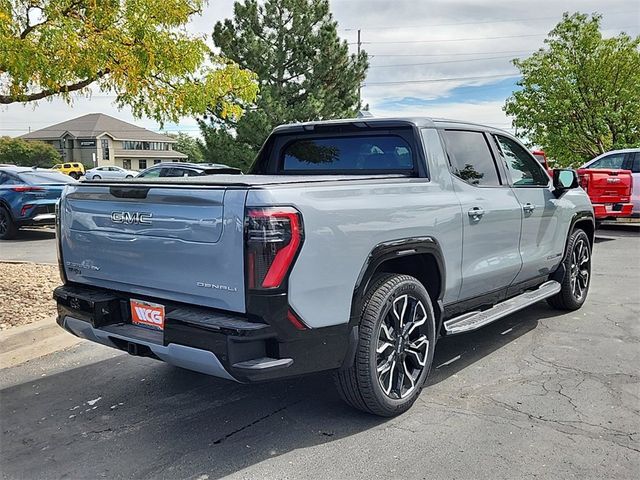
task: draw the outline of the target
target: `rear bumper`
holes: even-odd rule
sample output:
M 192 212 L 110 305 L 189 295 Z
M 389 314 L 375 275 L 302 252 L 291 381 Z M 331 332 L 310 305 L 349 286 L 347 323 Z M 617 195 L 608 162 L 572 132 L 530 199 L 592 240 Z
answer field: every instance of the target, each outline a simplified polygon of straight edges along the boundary
M 595 218 L 599 220 L 603 220 L 609 218 L 616 218 L 631 217 L 633 210 L 633 204 L 629 203 L 617 203 L 608 205 L 604 204 L 593 204 Z
M 55 212 L 55 202 L 44 204 L 35 204 L 29 212 L 29 216 L 25 218 L 16 217 L 16 223 L 20 226 L 54 225 L 56 217 Z
M 135 298 L 165 305 L 165 327 L 163 331 L 132 325 L 129 307 L 130 297 L 124 293 L 67 284 L 54 290 L 54 296 L 58 305 L 58 324 L 67 331 L 81 338 L 125 351 L 133 355 L 152 357 L 180 367 L 218 377 L 246 383 L 295 376 L 340 367 L 345 358 L 349 339 L 346 325 L 305 331 L 291 337 L 283 333 L 279 324 L 270 325 L 262 318 L 249 318 L 209 309 L 137 296 Z

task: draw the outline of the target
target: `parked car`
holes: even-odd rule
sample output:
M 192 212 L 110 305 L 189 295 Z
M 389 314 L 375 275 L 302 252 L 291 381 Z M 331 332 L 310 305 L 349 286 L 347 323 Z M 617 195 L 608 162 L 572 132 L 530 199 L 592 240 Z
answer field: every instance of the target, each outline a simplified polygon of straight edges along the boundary
M 95 168 L 88 170 L 85 174 L 85 178 L 90 180 L 101 179 L 112 179 L 133 178 L 139 173 L 133 170 L 129 170 L 116 166 L 103 166 Z
M 616 150 L 605 153 L 584 164 L 581 169 L 627 170 L 631 172 L 632 180 L 631 196 L 632 212 L 630 215 L 626 214 L 624 216 L 640 217 L 640 148 L 629 148 L 631 149 Z
M 557 310 L 578 310 L 585 302 L 589 289 L 594 228 L 593 208 L 573 169 L 555 169 L 552 181 L 539 163 L 513 135 L 494 128 L 447 120 L 366 118 L 280 126 L 268 138 L 248 175 L 220 175 L 130 180 L 126 186 L 116 182 L 84 182 L 65 189 L 60 208 L 59 260 L 65 284 L 55 290 L 59 324 L 74 335 L 137 355 L 156 358 L 181 367 L 239 382 L 255 382 L 333 369 L 339 393 L 353 407 L 382 416 L 397 415 L 410 407 L 427 381 L 438 337 L 470 332 L 544 299 Z
M 14 237 L 21 226 L 52 225 L 55 221 L 55 206 L 65 185 L 76 182 L 71 177 L 53 170 L 11 166 L 13 167 L 0 167 L 0 240 L 6 240 Z
M 553 173 L 552 169 L 550 168 L 548 159 L 546 156 L 545 152 L 542 150 L 535 150 L 531 152 L 532 154 L 544 168 L 550 177 L 552 177 Z
M 241 170 L 236 168 L 221 164 L 186 163 L 182 162 L 166 162 L 155 165 L 144 170 L 137 175 L 138 178 L 171 177 L 184 177 L 223 174 L 242 174 Z
M 64 163 L 60 164 L 57 164 L 52 167 L 52 169 L 68 175 L 74 179 L 78 179 L 85 174 L 85 166 L 81 163 Z

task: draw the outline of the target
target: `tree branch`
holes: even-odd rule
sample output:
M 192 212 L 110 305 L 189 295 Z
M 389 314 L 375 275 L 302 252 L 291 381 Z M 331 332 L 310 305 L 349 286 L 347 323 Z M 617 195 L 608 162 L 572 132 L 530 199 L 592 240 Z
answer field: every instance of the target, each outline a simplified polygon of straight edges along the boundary
M 68 93 L 80 90 L 88 86 L 92 83 L 108 74 L 110 70 L 106 69 L 98 72 L 94 76 L 78 82 L 76 83 L 65 85 L 52 89 L 48 89 L 38 92 L 30 94 L 6 95 L 0 95 L 0 104 L 9 104 L 17 102 L 23 102 L 36 101 L 54 95 L 62 93 Z

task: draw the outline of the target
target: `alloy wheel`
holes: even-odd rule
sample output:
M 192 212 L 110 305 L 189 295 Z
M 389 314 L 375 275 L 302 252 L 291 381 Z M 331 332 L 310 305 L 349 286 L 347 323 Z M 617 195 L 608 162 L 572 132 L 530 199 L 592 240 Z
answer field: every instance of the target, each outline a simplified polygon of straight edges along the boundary
M 422 302 L 410 295 L 406 294 L 396 298 L 380 325 L 376 353 L 376 367 L 379 384 L 385 394 L 391 398 L 398 399 L 406 398 L 418 385 L 418 381 L 425 367 L 429 351 L 429 345 L 427 325 L 427 312 Z
M 8 219 L 6 215 L 3 211 L 0 211 L 0 236 L 6 234 L 9 228 Z
M 570 284 L 572 294 L 577 301 L 581 301 L 586 293 L 589 284 L 590 276 L 590 263 L 591 259 L 589 249 L 589 247 L 583 238 L 579 238 L 575 244 L 571 255 L 570 274 Z

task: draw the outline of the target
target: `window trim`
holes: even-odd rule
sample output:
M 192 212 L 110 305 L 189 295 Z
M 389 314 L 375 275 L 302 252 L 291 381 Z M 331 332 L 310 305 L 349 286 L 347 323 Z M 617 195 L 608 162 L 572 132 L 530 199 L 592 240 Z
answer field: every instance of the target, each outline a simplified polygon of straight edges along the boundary
M 445 151 L 448 163 L 450 173 L 453 178 L 458 180 L 466 185 L 477 188 L 509 188 L 509 182 L 505 183 L 505 180 L 509 179 L 504 170 L 496 160 L 496 151 L 489 140 L 488 135 L 490 135 L 488 131 L 478 128 L 475 129 L 470 126 L 455 128 L 438 128 L 441 134 L 441 138 L 446 146 Z M 455 156 L 452 151 L 451 146 L 446 134 L 449 131 L 465 132 L 474 133 L 480 133 L 483 137 L 486 143 L 495 167 L 499 183 L 498 185 L 478 185 L 470 183 L 460 177 L 454 173 L 455 166 L 453 164 L 453 160 Z
M 531 152 L 522 145 L 515 137 L 499 132 L 491 132 L 490 135 L 491 136 L 496 150 L 496 154 L 500 156 L 504 168 L 505 174 L 508 184 L 511 188 L 544 188 L 548 189 L 552 180 L 544 168 Z M 501 136 L 514 141 L 519 144 L 528 155 L 535 161 L 535 165 L 539 168 L 547 179 L 547 183 L 543 185 L 515 185 L 508 165 L 507 160 L 503 153 L 501 146 L 497 140 L 496 136 Z

